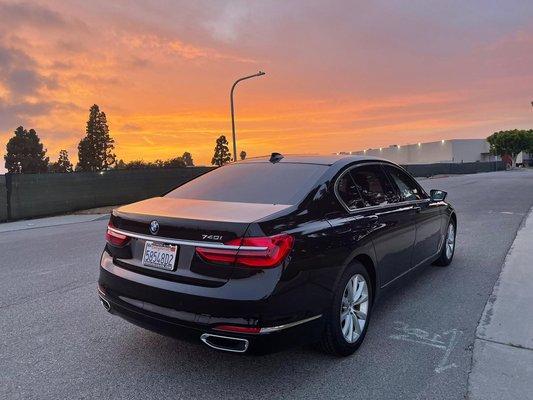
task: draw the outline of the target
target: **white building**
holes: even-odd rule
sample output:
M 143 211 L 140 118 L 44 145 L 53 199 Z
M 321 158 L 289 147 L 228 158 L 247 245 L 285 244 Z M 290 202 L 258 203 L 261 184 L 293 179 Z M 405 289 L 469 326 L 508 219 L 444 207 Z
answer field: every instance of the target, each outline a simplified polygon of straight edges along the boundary
M 351 152 L 351 154 L 375 156 L 389 160 L 399 164 L 418 164 L 441 163 L 454 163 L 484 161 L 496 161 L 498 158 L 489 154 L 489 143 L 484 139 L 451 139 L 432 142 L 403 145 L 392 145 L 388 147 Z

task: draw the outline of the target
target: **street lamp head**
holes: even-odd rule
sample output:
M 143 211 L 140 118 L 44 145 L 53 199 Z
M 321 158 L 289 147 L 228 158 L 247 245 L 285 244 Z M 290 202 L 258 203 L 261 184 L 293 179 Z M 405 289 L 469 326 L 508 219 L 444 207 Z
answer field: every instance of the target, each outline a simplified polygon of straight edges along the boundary
M 257 76 L 260 76 L 265 75 L 265 72 L 263 71 L 259 71 L 257 74 Z

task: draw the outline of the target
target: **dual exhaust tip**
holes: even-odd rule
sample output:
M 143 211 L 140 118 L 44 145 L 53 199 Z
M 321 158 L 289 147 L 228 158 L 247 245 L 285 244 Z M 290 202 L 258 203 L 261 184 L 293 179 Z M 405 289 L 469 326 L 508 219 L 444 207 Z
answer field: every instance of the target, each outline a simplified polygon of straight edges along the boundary
M 218 350 L 237 353 L 243 353 L 247 351 L 249 346 L 249 341 L 246 339 L 224 336 L 206 333 L 203 333 L 200 338 L 203 343 L 212 348 Z M 111 306 L 109 302 L 101 296 L 100 301 L 102 305 L 106 310 L 106 311 L 110 312 Z

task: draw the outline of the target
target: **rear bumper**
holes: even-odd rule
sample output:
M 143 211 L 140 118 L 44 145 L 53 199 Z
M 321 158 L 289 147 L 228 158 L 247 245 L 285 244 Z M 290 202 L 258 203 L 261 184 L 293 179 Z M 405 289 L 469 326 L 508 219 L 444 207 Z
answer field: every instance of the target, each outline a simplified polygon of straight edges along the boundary
M 199 344 L 206 344 L 215 349 L 222 340 L 214 337 L 212 342 L 205 334 L 238 340 L 237 352 L 253 354 L 264 354 L 279 351 L 291 347 L 308 344 L 319 340 L 324 327 L 324 323 L 320 313 L 287 315 L 288 305 L 274 306 L 266 299 L 254 300 L 240 300 L 201 296 L 150 286 L 121 276 L 117 268 L 110 271 L 101 267 L 98 289 L 98 294 L 105 302 L 109 312 L 141 327 L 169 336 Z M 213 329 L 218 325 L 260 326 L 266 330 L 262 333 L 255 334 L 228 332 Z M 217 294 L 220 288 L 214 288 L 212 293 Z

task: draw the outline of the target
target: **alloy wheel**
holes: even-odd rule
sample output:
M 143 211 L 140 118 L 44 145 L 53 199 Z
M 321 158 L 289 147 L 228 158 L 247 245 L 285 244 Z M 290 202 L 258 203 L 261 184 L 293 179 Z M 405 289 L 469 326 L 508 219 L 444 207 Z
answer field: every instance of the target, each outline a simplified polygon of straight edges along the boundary
M 355 343 L 361 335 L 366 325 L 369 305 L 368 290 L 368 285 L 364 277 L 359 274 L 355 274 L 347 283 L 343 293 L 341 305 L 340 319 L 341 329 L 344 339 L 349 343 Z
M 454 251 L 455 241 L 455 229 L 454 225 L 450 222 L 448 229 L 448 231 L 446 241 L 446 256 L 449 260 L 452 256 Z

